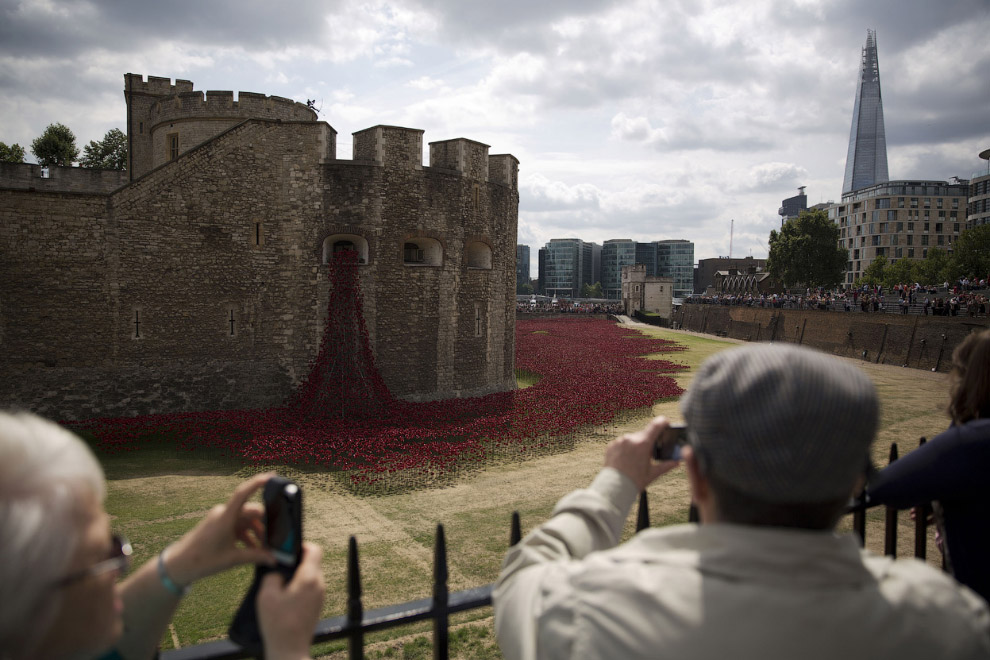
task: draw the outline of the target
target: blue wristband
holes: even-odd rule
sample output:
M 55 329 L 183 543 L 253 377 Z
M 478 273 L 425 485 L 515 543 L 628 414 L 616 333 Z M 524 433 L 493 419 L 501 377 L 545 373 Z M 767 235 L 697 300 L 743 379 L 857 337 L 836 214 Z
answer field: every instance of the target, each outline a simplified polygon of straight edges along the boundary
M 181 598 L 187 594 L 190 588 L 188 585 L 182 587 L 173 581 L 166 571 L 164 560 L 164 555 L 168 548 L 166 548 L 158 555 L 157 570 L 160 581 L 164 588 L 172 594 Z

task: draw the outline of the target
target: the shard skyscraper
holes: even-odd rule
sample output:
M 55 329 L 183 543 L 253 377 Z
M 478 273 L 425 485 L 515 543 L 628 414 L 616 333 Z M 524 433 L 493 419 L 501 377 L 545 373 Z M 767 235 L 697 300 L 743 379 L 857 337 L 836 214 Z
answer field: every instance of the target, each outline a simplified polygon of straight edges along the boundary
M 845 193 L 889 181 L 885 134 L 875 31 L 868 30 L 866 45 L 863 49 L 859 82 L 856 91 L 842 192 Z

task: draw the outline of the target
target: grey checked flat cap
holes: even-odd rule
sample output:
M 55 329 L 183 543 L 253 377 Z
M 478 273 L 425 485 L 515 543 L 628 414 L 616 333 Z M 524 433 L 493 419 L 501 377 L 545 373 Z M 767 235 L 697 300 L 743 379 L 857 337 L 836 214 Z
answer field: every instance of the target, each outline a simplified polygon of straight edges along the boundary
M 875 386 L 861 370 L 832 356 L 791 345 L 754 344 L 724 351 L 703 362 L 680 406 L 704 470 L 742 492 L 767 502 L 794 503 L 824 502 L 850 495 L 856 478 L 864 472 L 878 422 L 879 406 Z

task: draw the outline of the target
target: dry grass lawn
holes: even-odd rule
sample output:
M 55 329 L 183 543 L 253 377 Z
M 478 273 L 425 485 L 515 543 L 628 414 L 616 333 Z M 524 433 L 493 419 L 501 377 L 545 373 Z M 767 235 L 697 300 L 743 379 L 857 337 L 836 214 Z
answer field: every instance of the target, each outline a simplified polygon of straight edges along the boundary
M 340 615 L 346 608 L 344 588 L 347 539 L 353 535 L 359 542 L 366 609 L 426 597 L 430 594 L 433 538 L 437 523 L 444 524 L 449 550 L 451 589 L 459 589 L 493 582 L 508 542 L 510 513 L 519 511 L 524 530 L 545 519 L 560 496 L 589 483 L 601 464 L 604 442 L 616 434 L 640 428 L 649 417 L 645 415 L 581 437 L 572 451 L 507 465 L 497 465 L 468 476 L 453 486 L 382 497 L 357 497 L 342 491 L 323 476 L 282 469 L 302 483 L 305 494 L 304 534 L 324 547 L 328 594 L 323 616 Z M 179 458 L 167 450 L 154 450 L 105 460 L 109 485 L 108 509 L 116 527 L 131 537 L 139 560 L 150 558 L 192 525 L 212 505 L 223 500 L 252 469 L 215 464 L 190 454 Z M 874 457 L 877 464 L 884 466 L 891 441 L 901 443 L 901 453 L 916 446 L 919 436 L 931 437 L 946 428 L 947 375 L 854 361 L 877 384 L 883 403 L 883 419 Z M 222 637 L 230 618 L 250 580 L 250 570 L 240 569 L 200 583 L 182 604 L 174 622 L 174 635 L 167 635 L 162 647 L 171 648 L 174 638 L 182 645 Z M 649 489 L 650 513 L 654 526 L 687 521 L 688 498 L 683 469 L 665 476 Z M 690 350 L 664 357 L 691 367 L 675 377 L 683 388 L 689 385 L 696 367 L 710 355 L 734 343 L 692 333 L 654 329 L 642 330 L 683 343 Z M 491 638 L 491 610 L 466 613 L 458 653 L 464 657 L 499 657 Z M 431 657 L 419 629 L 388 634 L 369 648 L 369 657 Z M 900 552 L 911 552 L 913 538 L 906 513 L 902 515 Z M 677 400 L 655 404 L 653 413 L 680 419 Z M 873 522 L 867 545 L 882 552 L 879 524 Z M 335 658 L 342 644 L 321 649 Z M 626 535 L 633 534 L 634 511 L 627 525 Z M 882 520 L 882 513 L 876 511 L 870 518 Z

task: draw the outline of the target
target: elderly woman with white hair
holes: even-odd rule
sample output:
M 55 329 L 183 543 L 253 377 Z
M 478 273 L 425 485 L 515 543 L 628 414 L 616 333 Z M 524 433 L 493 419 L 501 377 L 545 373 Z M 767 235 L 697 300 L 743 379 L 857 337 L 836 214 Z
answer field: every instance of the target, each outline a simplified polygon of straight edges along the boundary
M 103 507 L 105 489 L 103 470 L 84 442 L 54 423 L 28 413 L 0 413 L 0 660 L 83 658 L 149 658 L 155 655 L 157 645 L 182 595 L 194 581 L 243 563 L 273 563 L 274 558 L 263 545 L 263 511 L 259 504 L 247 501 L 272 475 L 260 475 L 240 485 L 226 504 L 215 506 L 196 527 L 121 582 L 116 581 L 126 568 L 130 547 L 126 540 L 111 535 L 109 518 Z M 306 658 L 324 597 L 320 547 L 306 543 L 300 567 L 288 585 L 276 571 L 267 576 L 258 597 L 258 615 L 267 659 L 289 660 Z

